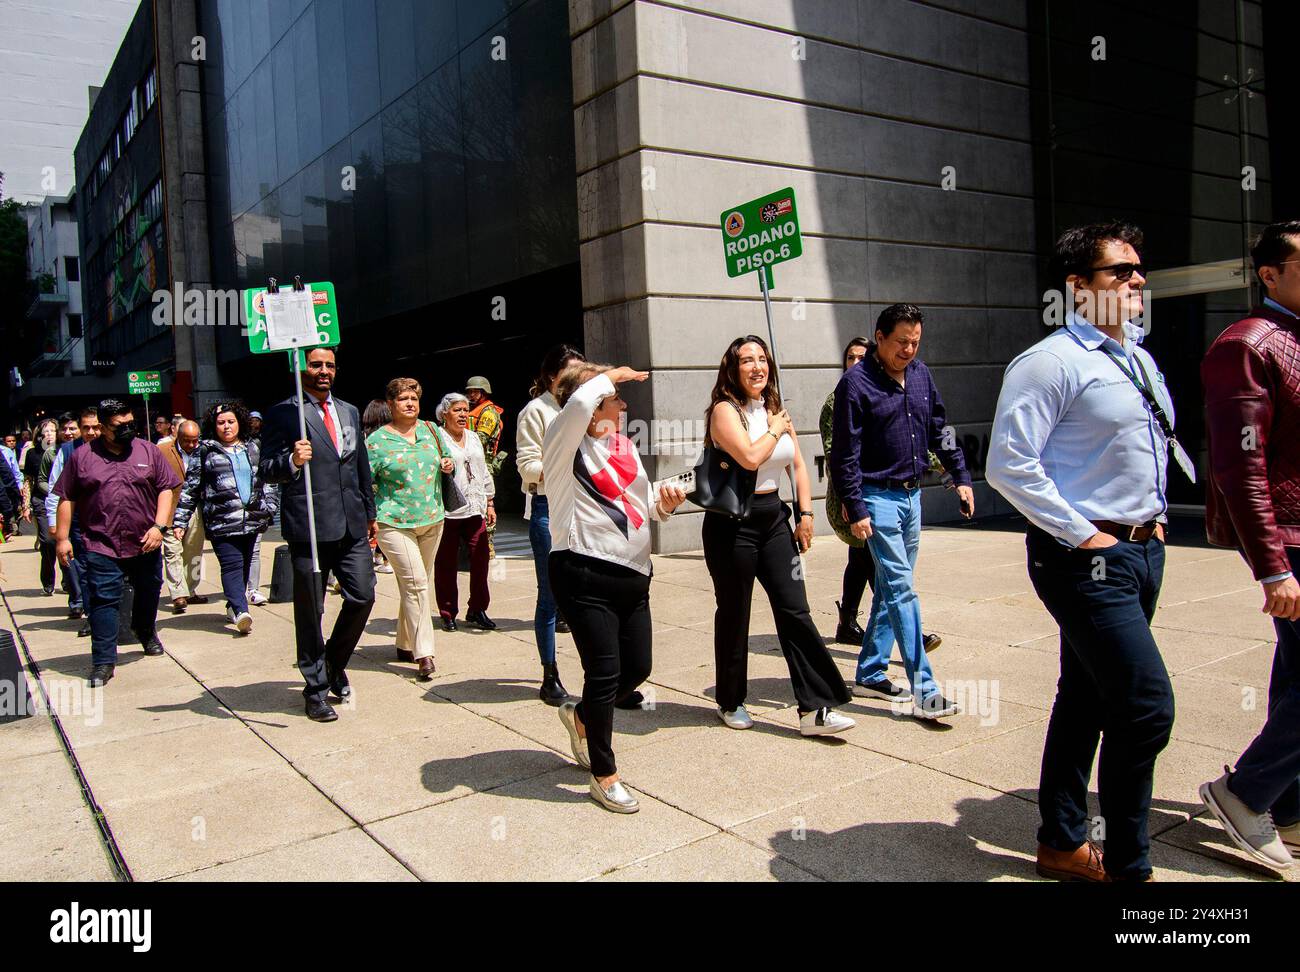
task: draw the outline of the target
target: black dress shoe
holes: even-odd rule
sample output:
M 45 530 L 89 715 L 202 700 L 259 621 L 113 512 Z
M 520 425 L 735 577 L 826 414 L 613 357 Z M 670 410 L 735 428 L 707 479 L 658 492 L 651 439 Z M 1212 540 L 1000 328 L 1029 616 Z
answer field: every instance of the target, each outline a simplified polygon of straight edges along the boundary
M 305 708 L 306 714 L 309 719 L 319 722 L 331 722 L 338 720 L 338 715 L 331 705 L 326 700 L 307 700 Z
M 614 704 L 615 708 L 623 710 L 637 710 L 641 709 L 644 702 L 644 696 L 638 691 L 634 690 L 627 695 L 617 699 Z
M 483 630 L 495 630 L 498 625 L 487 616 L 485 611 L 477 611 L 475 612 L 468 612 L 466 616 L 466 621 Z
M 205 595 L 192 594 L 188 599 L 190 603 L 194 604 L 205 605 L 209 603 L 209 596 Z
M 861 645 L 866 634 L 857 622 L 856 617 L 857 612 L 847 612 L 837 600 L 836 604 L 839 614 L 839 620 L 835 637 L 837 643 Z
M 568 700 L 569 696 L 567 691 L 560 681 L 557 664 L 543 665 L 543 680 L 539 692 L 539 698 L 548 705 L 559 706 Z
M 932 652 L 942 645 L 942 638 L 936 634 L 924 635 L 923 642 L 923 646 L 927 654 Z
M 453 632 L 457 630 L 457 625 L 454 618 L 444 617 L 441 618 L 443 630 L 449 632 Z
M 89 619 L 86 619 L 80 628 L 77 633 L 77 637 L 87 637 L 91 635 L 91 624 Z
M 141 638 L 144 654 L 148 656 L 158 656 L 164 654 L 164 648 L 155 632 L 147 638 Z
M 563 618 L 557 617 L 555 627 L 556 633 L 570 633 L 571 630 L 569 624 Z
M 69 619 L 81 619 L 84 615 L 84 610 L 79 606 L 77 607 L 70 607 L 68 615 Z
M 104 685 L 113 678 L 115 665 L 95 665 L 92 669 L 88 682 L 90 687 L 100 687 Z
M 397 657 L 400 662 L 413 663 L 416 661 L 412 650 L 400 647 L 396 649 Z
M 342 701 L 348 700 L 352 694 L 352 690 L 346 672 L 342 672 L 335 675 L 328 675 L 329 690 L 332 695 Z

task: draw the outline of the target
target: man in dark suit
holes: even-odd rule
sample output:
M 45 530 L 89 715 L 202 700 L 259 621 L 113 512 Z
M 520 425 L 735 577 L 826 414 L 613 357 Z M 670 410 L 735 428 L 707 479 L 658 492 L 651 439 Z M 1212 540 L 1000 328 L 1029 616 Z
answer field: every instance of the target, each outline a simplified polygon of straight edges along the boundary
M 294 576 L 294 611 L 299 669 L 305 678 L 306 713 L 311 720 L 327 722 L 338 718 L 326 694 L 345 700 L 352 694 L 345 669 L 373 607 L 375 578 L 370 544 L 377 534 L 376 512 L 369 461 L 357 408 L 330 395 L 337 368 L 334 349 L 317 347 L 308 353 L 302 377 L 308 439 L 299 439 L 298 404 L 292 397 L 272 407 L 265 418 L 260 469 L 265 481 L 282 484 L 282 535 L 290 547 Z M 310 464 L 320 571 L 332 573 L 339 581 L 344 601 L 328 642 L 323 639 L 321 625 L 324 591 L 313 577 L 305 478 L 302 466 Z

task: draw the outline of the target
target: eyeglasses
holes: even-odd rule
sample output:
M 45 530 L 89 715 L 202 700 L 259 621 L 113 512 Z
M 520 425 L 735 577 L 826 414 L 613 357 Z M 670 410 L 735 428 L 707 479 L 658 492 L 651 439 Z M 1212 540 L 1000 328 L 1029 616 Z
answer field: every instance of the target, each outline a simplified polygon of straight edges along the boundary
M 1111 272 L 1114 276 L 1117 282 L 1128 282 L 1136 272 L 1144 278 L 1146 274 L 1144 265 L 1125 262 L 1106 266 L 1088 268 L 1089 274 L 1106 271 Z

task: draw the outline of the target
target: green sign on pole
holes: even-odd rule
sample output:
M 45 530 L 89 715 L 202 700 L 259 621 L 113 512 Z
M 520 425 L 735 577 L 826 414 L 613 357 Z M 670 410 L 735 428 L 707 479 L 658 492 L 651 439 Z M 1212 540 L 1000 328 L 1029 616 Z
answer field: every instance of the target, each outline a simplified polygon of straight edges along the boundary
M 802 246 L 794 190 L 786 188 L 723 211 L 720 217 L 728 276 L 733 278 L 756 271 L 769 270 L 774 265 L 802 256 Z
M 161 372 L 154 371 L 150 372 L 128 372 L 129 393 L 134 394 L 140 394 L 147 395 L 151 393 L 159 393 L 161 389 Z
M 319 339 L 314 347 L 332 347 L 340 344 L 339 325 L 333 283 L 327 281 L 304 284 L 305 289 L 311 291 L 313 308 Z M 282 353 L 279 349 L 268 348 L 266 322 L 263 306 L 266 287 L 243 290 L 245 315 L 250 349 L 253 354 Z M 298 352 L 301 366 L 307 349 L 300 348 Z M 289 285 L 281 285 L 281 291 L 289 290 Z

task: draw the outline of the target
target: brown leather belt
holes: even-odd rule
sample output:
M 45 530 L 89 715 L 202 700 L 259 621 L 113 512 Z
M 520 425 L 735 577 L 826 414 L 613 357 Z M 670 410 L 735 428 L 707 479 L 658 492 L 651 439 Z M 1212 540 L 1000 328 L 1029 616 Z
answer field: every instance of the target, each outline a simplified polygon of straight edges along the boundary
M 1118 539 L 1136 542 L 1144 542 L 1154 536 L 1159 525 L 1158 521 L 1153 520 L 1138 526 L 1123 524 L 1107 520 L 1089 521 L 1101 531 Z

